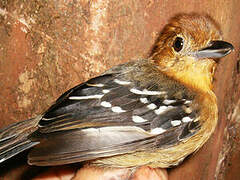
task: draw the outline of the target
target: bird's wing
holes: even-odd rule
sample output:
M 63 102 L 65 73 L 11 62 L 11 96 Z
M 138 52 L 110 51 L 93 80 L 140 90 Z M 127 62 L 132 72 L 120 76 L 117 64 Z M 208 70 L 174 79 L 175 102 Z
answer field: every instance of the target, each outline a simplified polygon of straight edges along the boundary
M 50 109 L 44 114 L 42 119 L 39 123 L 39 131 L 31 138 L 36 138 L 40 139 L 40 144 L 35 147 L 31 152 L 29 156 L 29 163 L 39 165 L 53 165 L 70 163 L 88 160 L 136 151 L 165 146 L 173 145 L 177 143 L 181 140 L 193 135 L 198 130 L 199 126 L 196 120 L 197 112 L 190 110 L 192 99 L 190 98 L 178 99 L 170 95 L 167 88 L 161 87 L 160 89 L 154 86 L 149 87 L 143 86 L 138 82 L 130 80 L 123 72 L 124 65 L 118 67 L 101 76 L 92 79 L 71 89 L 62 95 Z

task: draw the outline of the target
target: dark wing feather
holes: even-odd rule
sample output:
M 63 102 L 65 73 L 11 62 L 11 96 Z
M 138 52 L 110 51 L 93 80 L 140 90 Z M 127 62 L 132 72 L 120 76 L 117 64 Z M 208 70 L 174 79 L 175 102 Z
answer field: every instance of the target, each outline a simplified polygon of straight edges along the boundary
M 0 163 L 18 154 L 19 153 L 32 147 L 39 143 L 35 141 L 35 142 L 28 139 L 28 135 L 35 131 L 37 129 L 37 125 L 41 117 L 35 117 L 37 118 L 30 119 L 23 121 L 15 123 L 5 128 L 0 130 Z
M 110 127 L 96 129 L 92 128 L 83 130 L 76 129 L 71 131 L 59 132 L 54 133 L 49 136 L 41 141 L 41 145 L 35 147 L 30 153 L 28 158 L 30 164 L 39 165 L 57 165 L 78 162 L 96 159 L 96 158 L 110 156 L 132 152 L 138 149 L 144 149 L 154 146 L 154 137 L 146 133 L 139 128 L 133 127 L 125 127 Z
M 146 87 L 139 82 L 131 79 L 126 75 L 129 69 L 123 70 L 124 68 L 128 68 L 128 64 L 118 67 L 101 76 L 97 77 L 77 86 L 63 94 L 49 110 L 44 114 L 42 119 L 39 124 L 40 128 L 31 138 L 35 141 L 40 141 L 40 145 L 36 146 L 29 155 L 29 163 L 39 165 L 53 165 L 77 162 L 126 153 L 157 147 L 171 146 L 178 143 L 182 139 L 190 137 L 200 129 L 197 120 L 198 113 L 196 109 L 191 109 L 192 100 L 192 96 L 187 96 L 186 90 L 178 92 L 173 82 L 174 87 L 166 86 L 162 86 L 158 88 L 156 83 L 147 83 L 152 85 Z M 179 99 L 169 91 L 173 90 L 186 99 Z

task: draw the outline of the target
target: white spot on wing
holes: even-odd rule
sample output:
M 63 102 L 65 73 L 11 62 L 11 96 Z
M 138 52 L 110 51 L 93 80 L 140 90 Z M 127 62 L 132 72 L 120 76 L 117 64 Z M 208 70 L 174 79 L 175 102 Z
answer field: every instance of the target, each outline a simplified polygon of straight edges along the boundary
M 148 102 L 147 98 L 140 98 L 140 102 L 142 102 L 144 104 L 148 103 L 149 101 Z
M 100 105 L 104 107 L 111 107 L 112 106 L 111 103 L 107 102 L 108 101 L 103 101 L 103 103 L 102 101 Z
M 164 112 L 168 109 L 168 106 L 160 106 L 159 108 L 154 111 L 157 115 L 159 115 Z
M 121 85 L 128 85 L 132 83 L 128 81 L 123 81 L 118 79 L 114 79 L 114 82 Z
M 181 121 L 179 120 L 172 120 L 171 123 L 172 126 L 177 126 L 181 124 Z
M 132 116 L 132 120 L 136 123 L 142 123 L 148 121 L 148 120 L 141 118 L 143 117 L 137 116 Z
M 106 89 L 104 89 L 101 91 L 105 94 L 110 92 L 110 90 Z
M 183 106 L 184 111 L 188 114 L 192 113 L 192 111 L 191 107 L 189 107 Z
M 135 93 L 133 94 L 144 95 L 160 95 L 167 94 L 165 92 L 157 91 L 150 91 L 146 89 L 142 90 L 143 91 L 133 88 L 129 90 L 131 91 L 129 92 Z
M 184 104 L 188 104 L 192 102 L 190 100 L 186 100 L 184 103 Z
M 129 92 L 131 92 L 135 94 L 142 94 L 142 91 L 138 90 L 134 88 L 133 88 L 129 90 L 131 91 Z
M 152 103 L 148 105 L 147 104 L 147 108 L 153 110 L 157 108 L 158 107 L 154 104 Z
M 0 163 L 4 162 L 6 159 L 7 158 L 2 158 L 1 160 L 0 158 Z
M 104 84 L 101 83 L 97 84 L 88 84 L 87 82 L 87 85 L 95 87 L 104 87 Z
M 93 99 L 99 99 L 103 97 L 105 95 L 91 95 L 89 96 L 70 96 L 69 99 L 72 100 L 80 100 Z
M 155 128 L 151 130 L 150 133 L 151 134 L 161 134 L 165 132 L 166 130 L 162 128 Z
M 114 106 L 113 108 L 112 106 L 112 111 L 118 113 L 126 112 L 126 111 L 122 109 L 122 108 L 118 106 Z
M 182 122 L 186 123 L 189 122 L 193 121 L 194 120 L 189 117 L 184 117 L 183 119 L 182 117 Z
M 168 105 L 176 102 L 176 100 L 171 100 L 165 99 L 162 103 L 166 105 Z

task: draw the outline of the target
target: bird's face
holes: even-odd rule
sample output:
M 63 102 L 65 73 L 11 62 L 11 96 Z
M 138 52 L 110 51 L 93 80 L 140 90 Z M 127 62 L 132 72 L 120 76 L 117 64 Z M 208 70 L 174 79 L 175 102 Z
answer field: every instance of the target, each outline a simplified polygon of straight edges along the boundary
M 219 27 L 210 17 L 206 16 L 201 16 L 193 14 L 194 15 L 181 15 L 174 17 L 176 18 L 171 19 L 170 23 L 165 26 L 158 39 L 156 45 L 153 50 L 151 58 L 158 64 L 160 70 L 170 76 L 174 76 L 175 79 L 182 81 L 183 84 L 185 80 L 188 80 L 201 82 L 201 78 L 205 78 L 204 81 L 208 82 L 207 86 L 211 89 L 212 78 L 213 74 L 215 68 L 216 60 L 228 54 L 233 50 L 233 46 L 229 42 L 222 41 L 222 37 L 221 32 Z

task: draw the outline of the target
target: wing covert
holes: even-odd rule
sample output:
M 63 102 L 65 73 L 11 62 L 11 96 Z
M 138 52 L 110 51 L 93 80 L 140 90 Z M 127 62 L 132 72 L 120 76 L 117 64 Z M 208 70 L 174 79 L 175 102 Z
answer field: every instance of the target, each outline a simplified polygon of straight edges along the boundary
M 151 83 L 151 86 L 146 86 L 140 82 L 128 77 L 126 73 L 121 72 L 124 67 L 122 66 L 98 77 L 92 79 L 71 89 L 62 95 L 56 102 L 43 116 L 39 124 L 39 131 L 31 138 L 40 139 L 41 145 L 35 147 L 30 156 L 30 162 L 37 164 L 48 164 L 52 165 L 89 160 L 96 158 L 104 157 L 151 148 L 171 146 L 193 135 L 199 130 L 200 126 L 198 119 L 198 110 L 194 105 L 193 97 L 188 95 L 185 91 L 179 91 L 174 87 L 162 85 L 158 78 L 158 83 Z M 42 148 L 42 146 L 53 150 L 47 157 Z M 176 96 L 169 90 L 174 89 Z M 54 151 L 54 147 L 59 147 L 57 151 Z M 70 141 L 69 134 L 73 137 Z M 182 93 L 179 97 L 180 92 Z

